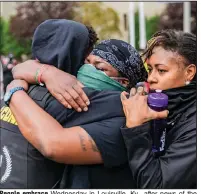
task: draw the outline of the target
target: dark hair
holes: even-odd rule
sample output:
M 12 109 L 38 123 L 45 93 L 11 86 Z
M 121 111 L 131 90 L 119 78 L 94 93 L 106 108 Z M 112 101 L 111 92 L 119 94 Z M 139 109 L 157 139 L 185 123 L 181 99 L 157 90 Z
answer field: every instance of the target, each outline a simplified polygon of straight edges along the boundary
M 147 44 L 147 48 L 145 50 L 142 55 L 143 56 L 145 61 L 149 58 L 152 54 L 153 49 L 157 46 L 162 46 L 165 50 L 174 52 L 183 57 L 184 61 L 184 64 L 187 66 L 191 64 L 193 64 L 197 66 L 197 44 L 196 37 L 194 34 L 188 33 L 182 31 L 178 31 L 173 29 L 166 29 L 168 30 L 164 30 L 156 32 L 148 42 Z M 194 76 L 194 79 L 196 79 L 196 76 Z
M 87 49 L 86 47 L 86 52 L 85 56 L 89 55 L 93 49 L 93 48 L 95 44 L 99 39 L 97 34 L 92 26 L 90 26 L 86 25 L 86 27 L 89 33 L 89 41 Z

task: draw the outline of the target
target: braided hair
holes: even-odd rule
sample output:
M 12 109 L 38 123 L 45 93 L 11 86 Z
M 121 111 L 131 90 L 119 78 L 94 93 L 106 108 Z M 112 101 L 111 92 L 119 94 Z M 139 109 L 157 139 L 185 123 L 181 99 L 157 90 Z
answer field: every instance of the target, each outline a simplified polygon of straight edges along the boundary
M 188 33 L 182 31 L 178 31 L 173 29 L 166 29 L 168 30 L 164 30 L 156 32 L 148 42 L 145 50 L 142 54 L 142 58 L 143 57 L 145 61 L 149 58 L 151 57 L 153 49 L 158 46 L 160 46 L 164 49 L 168 51 L 171 51 L 183 57 L 184 61 L 184 65 L 187 66 L 193 63 L 196 67 L 197 65 L 197 44 L 196 37 L 194 34 Z M 195 75 L 193 80 L 197 79 Z

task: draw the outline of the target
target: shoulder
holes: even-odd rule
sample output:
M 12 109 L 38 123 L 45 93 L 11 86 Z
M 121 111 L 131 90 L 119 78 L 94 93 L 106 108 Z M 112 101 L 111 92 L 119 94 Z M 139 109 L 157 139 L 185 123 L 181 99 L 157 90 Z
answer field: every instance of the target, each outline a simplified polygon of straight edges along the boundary
M 58 121 L 61 123 L 66 118 L 66 114 L 67 116 L 71 110 L 64 107 L 58 100 L 53 97 L 46 87 L 42 87 L 37 85 L 33 85 L 29 88 L 28 93 L 28 95 L 34 100 L 37 105 L 38 105 L 53 117 Z
M 179 118 L 176 123 L 171 123 L 169 127 L 170 128 L 169 135 L 173 136 L 174 138 L 172 139 L 186 138 L 190 137 L 196 139 L 197 127 L 197 111 L 196 102 L 195 104 L 186 110 Z
M 90 97 L 94 98 L 94 99 L 102 97 L 101 98 L 107 99 L 111 97 L 113 98 L 120 99 L 120 95 L 121 93 L 120 91 L 116 91 L 104 90 L 100 91 L 93 89 L 85 87 L 83 89 L 87 96 Z
M 196 129 L 197 117 L 197 110 L 196 103 L 194 103 L 193 106 L 190 107 L 184 112 L 179 120 L 178 125 L 181 126 L 187 130 L 190 130 L 192 127 L 192 129 Z
M 122 105 L 120 97 L 121 92 L 119 91 L 113 91 L 105 90 L 103 91 L 97 91 L 90 94 L 92 95 L 88 95 L 90 99 L 90 101 L 95 103 L 99 106 L 107 104 L 108 108 L 108 112 L 110 110 L 109 107 L 111 107 L 116 110 L 121 109 L 122 109 Z
M 113 117 L 115 118 L 111 118 L 96 122 L 83 125 L 81 127 L 89 134 L 96 144 L 98 148 L 101 153 L 105 166 L 109 167 L 116 166 L 121 165 L 119 164 L 124 164 L 127 160 L 126 150 L 122 135 L 121 134 L 120 128 L 124 123 L 126 118 L 122 117 Z
M 81 125 L 88 133 L 94 137 L 94 139 L 102 139 L 102 141 L 106 141 L 110 142 L 110 140 L 113 140 L 114 143 L 118 143 L 118 140 L 122 138 L 120 129 L 121 127 L 125 122 L 125 117 L 112 117 L 114 118 L 110 118 L 94 122 L 82 125 Z

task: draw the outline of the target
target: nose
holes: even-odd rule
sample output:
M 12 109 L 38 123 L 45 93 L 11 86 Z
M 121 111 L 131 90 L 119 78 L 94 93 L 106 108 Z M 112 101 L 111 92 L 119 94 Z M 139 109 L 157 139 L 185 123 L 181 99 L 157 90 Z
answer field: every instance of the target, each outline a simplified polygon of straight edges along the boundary
M 154 73 L 152 72 L 148 74 L 148 78 L 147 81 L 150 85 L 156 83 L 157 83 L 157 79 Z

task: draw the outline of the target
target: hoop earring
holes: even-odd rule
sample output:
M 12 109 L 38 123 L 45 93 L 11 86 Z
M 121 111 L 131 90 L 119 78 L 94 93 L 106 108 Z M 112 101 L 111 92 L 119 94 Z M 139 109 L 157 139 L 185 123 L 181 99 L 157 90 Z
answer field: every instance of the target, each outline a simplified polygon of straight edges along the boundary
M 185 85 L 189 85 L 190 83 L 190 81 L 186 81 L 185 84 Z

